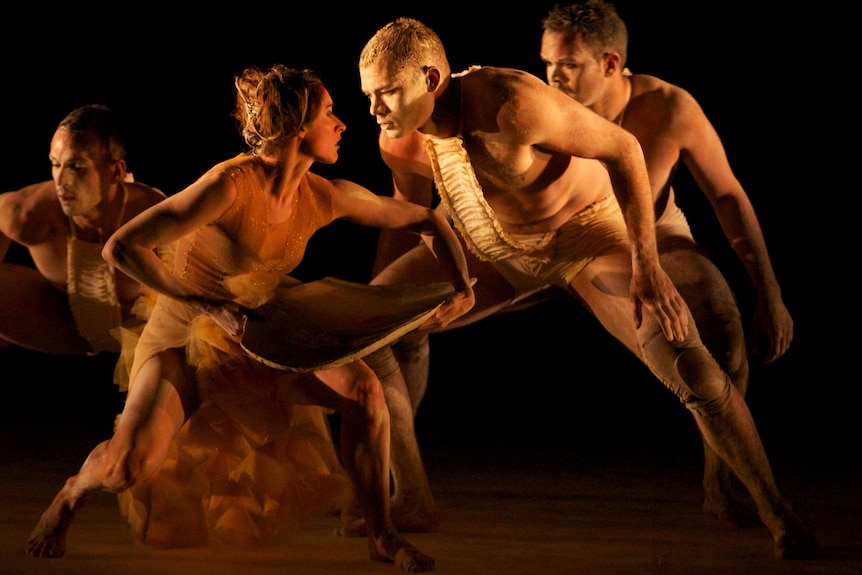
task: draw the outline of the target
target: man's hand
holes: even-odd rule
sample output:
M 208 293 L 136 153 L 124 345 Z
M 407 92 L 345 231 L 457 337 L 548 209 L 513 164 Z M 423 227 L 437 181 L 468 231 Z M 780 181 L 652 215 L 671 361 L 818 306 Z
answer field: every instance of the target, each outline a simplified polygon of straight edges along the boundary
M 658 319 L 665 337 L 669 341 L 683 341 L 688 333 L 688 323 L 690 315 L 687 305 L 667 274 L 660 266 L 656 265 L 647 270 L 634 268 L 631 283 L 631 293 L 635 306 L 635 324 L 638 329 L 642 325 L 644 307 Z
M 468 295 L 463 292 L 455 294 L 440 306 L 434 315 L 422 324 L 418 329 L 421 330 L 436 330 L 441 329 L 465 314 L 475 305 L 475 295 L 471 289 Z
M 763 298 L 758 298 L 755 304 L 753 316 L 753 341 L 752 352 L 754 356 L 762 358 L 764 363 L 771 363 L 783 355 L 788 349 L 793 338 L 793 321 L 781 298 L 765 302 Z

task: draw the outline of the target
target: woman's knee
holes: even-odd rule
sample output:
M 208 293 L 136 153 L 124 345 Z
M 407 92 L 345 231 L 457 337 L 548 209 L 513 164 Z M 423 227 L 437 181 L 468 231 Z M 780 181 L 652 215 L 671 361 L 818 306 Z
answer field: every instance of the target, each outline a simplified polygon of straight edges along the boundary
M 360 397 L 363 399 L 363 403 L 367 405 L 371 408 L 375 408 L 381 406 L 385 406 L 385 397 L 380 379 L 375 374 L 370 370 L 357 380 L 357 386 L 360 391 Z
M 131 441 L 118 441 L 112 439 L 102 457 L 102 464 L 104 468 L 104 481 L 106 489 L 113 492 L 119 492 L 129 488 L 142 481 L 156 474 L 160 466 L 154 463 L 154 459 L 147 454 L 147 450 Z
M 372 370 L 368 369 L 358 376 L 355 384 L 357 391 L 357 408 L 365 419 L 369 420 L 370 424 L 378 424 L 389 421 L 389 414 L 381 381 Z
M 344 400 L 341 410 L 347 417 L 364 416 L 377 410 L 386 408 L 385 398 L 381 381 L 366 361 L 360 360 L 344 366 L 336 368 L 333 372 L 317 374 L 327 379 L 331 374 L 336 374 L 339 381 L 340 394 Z M 384 357 L 392 358 L 392 353 L 388 352 Z M 372 355 L 379 355 L 379 351 Z

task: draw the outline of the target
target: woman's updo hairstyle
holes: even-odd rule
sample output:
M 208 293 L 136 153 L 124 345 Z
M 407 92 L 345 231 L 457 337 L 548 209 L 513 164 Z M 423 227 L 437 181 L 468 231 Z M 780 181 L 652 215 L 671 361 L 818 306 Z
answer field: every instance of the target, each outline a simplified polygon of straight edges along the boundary
M 242 136 L 254 153 L 260 153 L 265 145 L 270 143 L 277 144 L 297 134 L 303 126 L 317 115 L 325 88 L 320 78 L 311 70 L 290 68 L 279 63 L 267 70 L 251 67 L 244 70 L 240 76 L 235 77 L 237 96 L 234 116 L 239 123 Z

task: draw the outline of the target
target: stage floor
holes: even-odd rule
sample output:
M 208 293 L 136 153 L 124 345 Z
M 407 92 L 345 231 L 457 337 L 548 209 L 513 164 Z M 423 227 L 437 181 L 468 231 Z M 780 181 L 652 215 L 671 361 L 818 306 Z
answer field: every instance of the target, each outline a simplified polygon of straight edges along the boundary
M 778 467 L 784 492 L 820 539 L 821 558 L 803 561 L 773 560 L 770 535 L 761 525 L 736 529 L 722 528 L 701 514 L 700 469 L 682 461 L 620 461 L 579 458 L 578 454 L 515 446 L 510 449 L 426 444 L 426 465 L 446 515 L 438 533 L 409 535 L 411 541 L 436 559 L 438 573 L 463 575 L 602 574 L 757 575 L 857 575 L 862 572 L 862 500 L 859 495 L 860 474 L 826 470 L 819 474 Z M 26 441 L 22 434 L 4 445 L 4 462 L 0 475 L 0 497 L 4 502 L 0 527 L 0 574 L 105 575 L 246 575 L 289 573 L 300 575 L 396 573 L 394 566 L 368 560 L 365 540 L 335 536 L 338 517 L 325 515 L 303 531 L 284 536 L 266 547 L 247 549 L 217 547 L 173 550 L 161 550 L 134 545 L 112 495 L 98 492 L 76 520 L 69 537 L 67 556 L 59 559 L 30 558 L 25 552 L 26 539 L 45 506 L 90 445 L 74 434 L 52 435 L 44 428 Z
M 850 402 L 834 402 L 800 383 L 803 369 L 773 381 L 759 374 L 750 397 L 780 488 L 820 541 L 820 557 L 810 561 L 773 560 L 771 536 L 763 525 L 728 530 L 702 514 L 701 449 L 691 418 L 667 390 L 645 377 L 640 365 L 626 367 L 627 356 L 619 355 L 599 365 L 606 371 L 579 369 L 575 379 L 558 376 L 560 364 L 509 362 L 435 363 L 428 392 L 416 423 L 427 471 L 445 515 L 438 533 L 407 535 L 415 545 L 436 559 L 437 573 L 460 575 L 765 575 L 859 575 L 862 571 L 862 474 Z M 302 532 L 285 534 L 269 546 L 254 549 L 208 548 L 161 550 L 134 545 L 112 494 L 97 492 L 76 520 L 69 537 L 66 558 L 34 559 L 25 553 L 26 542 L 39 517 L 68 475 L 75 473 L 92 446 L 108 437 L 120 404 L 110 379 L 113 363 L 86 358 L 65 360 L 0 348 L 0 364 L 7 395 L 0 412 L 0 574 L 131 575 L 385 574 L 399 571 L 392 565 L 369 561 L 365 539 L 336 537 L 337 516 L 323 516 Z M 489 319 L 484 332 L 455 330 L 432 343 L 438 358 L 460 359 L 477 340 L 496 337 Z M 547 353 L 554 340 L 535 336 L 535 357 L 568 358 L 563 349 Z M 514 356 L 500 337 L 494 357 Z M 576 386 L 562 395 L 547 395 L 563 386 Z M 549 320 L 537 315 L 539 328 Z M 522 341 L 516 353 L 526 353 Z

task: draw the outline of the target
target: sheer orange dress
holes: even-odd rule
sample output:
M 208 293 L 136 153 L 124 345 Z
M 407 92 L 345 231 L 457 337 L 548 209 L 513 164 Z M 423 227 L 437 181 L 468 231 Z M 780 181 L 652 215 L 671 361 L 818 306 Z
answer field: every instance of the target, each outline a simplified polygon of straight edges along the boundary
M 134 346 L 130 382 L 145 360 L 169 348 L 184 348 L 188 363 L 195 367 L 199 404 L 172 443 L 167 460 L 155 480 L 120 493 L 120 507 L 139 541 L 158 546 L 174 547 L 219 543 L 265 542 L 281 529 L 298 526 L 312 514 L 340 509 L 350 498 L 350 484 L 338 460 L 325 408 L 290 403 L 278 390 L 302 375 L 269 367 L 251 358 L 240 346 L 239 336 L 231 336 L 206 316 L 197 313 L 184 304 L 166 296 L 158 296 L 139 341 L 126 337 L 126 350 Z M 270 299 L 280 280 L 300 263 L 311 234 L 332 221 L 331 182 L 309 172 L 301 182 L 290 219 L 276 224 L 267 223 L 263 166 L 254 156 L 242 154 L 210 168 L 230 175 L 239 190 L 235 204 L 216 222 L 178 240 L 173 261 L 173 272 L 214 296 L 233 300 L 254 309 Z

